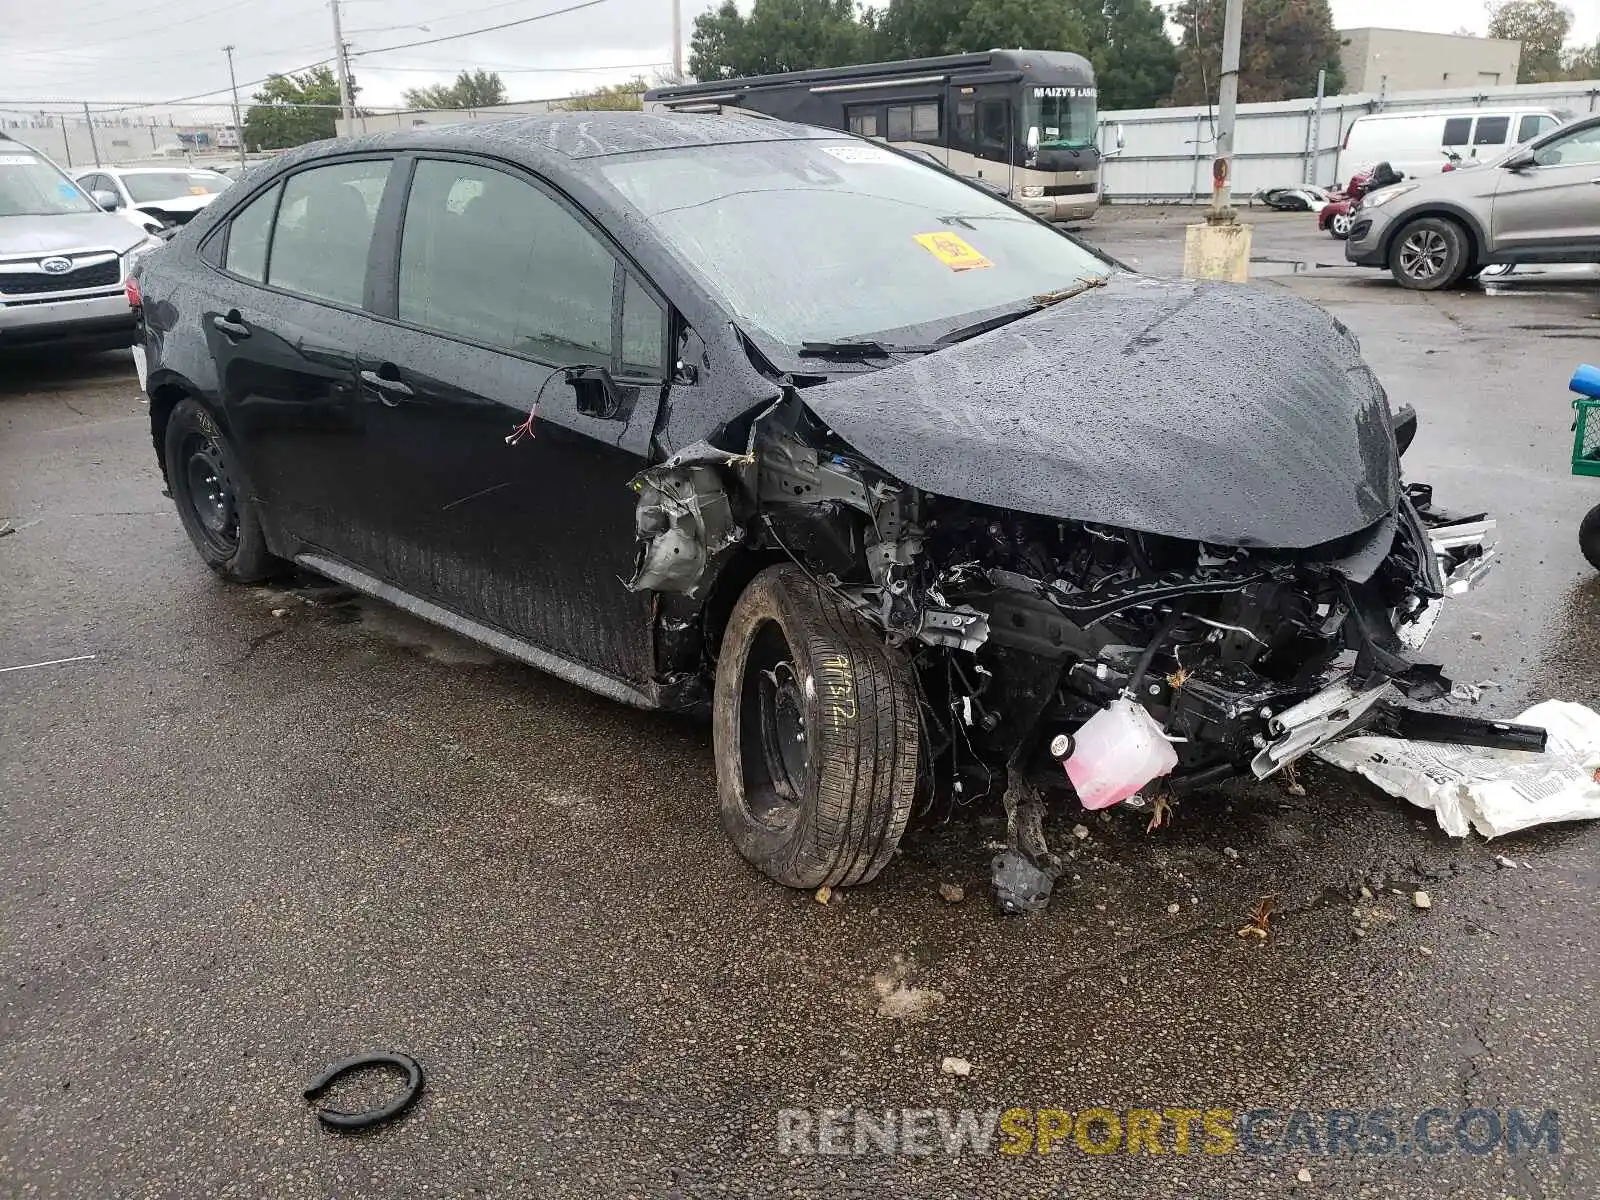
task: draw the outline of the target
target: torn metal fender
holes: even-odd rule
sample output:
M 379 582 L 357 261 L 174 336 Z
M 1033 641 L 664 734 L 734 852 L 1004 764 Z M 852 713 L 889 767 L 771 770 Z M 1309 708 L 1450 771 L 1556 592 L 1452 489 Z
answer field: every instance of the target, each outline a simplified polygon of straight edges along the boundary
M 700 587 L 709 580 L 709 565 L 718 554 L 743 540 L 744 530 L 737 521 L 721 470 L 746 466 L 752 459 L 700 442 L 636 476 L 630 483 L 639 496 L 636 512 L 636 532 L 639 542 L 635 576 L 626 584 L 631 591 L 649 590 L 698 596 Z

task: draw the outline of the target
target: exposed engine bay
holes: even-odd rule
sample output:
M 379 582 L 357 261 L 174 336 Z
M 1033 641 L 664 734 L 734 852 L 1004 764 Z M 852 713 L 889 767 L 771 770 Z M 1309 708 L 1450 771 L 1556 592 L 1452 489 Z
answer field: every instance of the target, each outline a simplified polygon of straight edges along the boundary
M 1334 542 L 1299 550 L 1246 549 L 1010 511 L 927 493 L 902 483 L 845 445 L 791 392 L 751 422 L 743 455 L 702 444 L 639 477 L 640 569 L 631 587 L 696 595 L 714 579 L 721 559 L 738 549 L 784 555 L 913 658 L 922 695 L 925 751 L 938 781 L 964 794 L 1019 789 L 1071 790 L 1067 769 L 1079 730 L 1122 698 L 1135 700 L 1176 756 L 1161 786 L 1180 794 L 1247 771 L 1267 778 L 1317 745 L 1360 725 L 1401 695 L 1430 700 L 1449 688 L 1437 667 L 1413 661 L 1447 592 L 1470 586 L 1490 564 L 1493 521 L 1436 513 L 1427 487 L 1411 486 L 1393 511 L 1369 527 Z M 1123 780 L 1119 801 L 1155 780 Z

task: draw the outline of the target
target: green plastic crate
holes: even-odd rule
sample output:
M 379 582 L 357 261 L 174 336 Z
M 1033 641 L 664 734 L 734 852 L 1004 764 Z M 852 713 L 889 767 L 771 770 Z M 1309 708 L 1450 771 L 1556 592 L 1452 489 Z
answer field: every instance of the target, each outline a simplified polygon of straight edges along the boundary
M 1574 428 L 1575 432 L 1572 461 L 1572 474 L 1600 477 L 1600 399 L 1580 398 L 1573 401 L 1575 416 Z

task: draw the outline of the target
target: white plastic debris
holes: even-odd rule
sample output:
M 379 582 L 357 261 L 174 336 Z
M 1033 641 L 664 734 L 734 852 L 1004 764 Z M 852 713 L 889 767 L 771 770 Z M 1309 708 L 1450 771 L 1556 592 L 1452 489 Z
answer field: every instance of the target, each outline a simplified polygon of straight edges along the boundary
M 1600 818 L 1600 714 L 1576 703 L 1552 700 L 1535 705 L 1517 718 L 1517 722 L 1544 727 L 1550 734 L 1545 754 L 1426 743 L 1395 738 L 1359 736 L 1318 748 L 1317 756 L 1336 766 L 1359 773 L 1390 794 L 1434 811 L 1439 826 L 1452 836 L 1465 837 L 1473 828 L 1488 839 L 1545 823 Z
M 1166 739 L 1162 729 L 1144 707 L 1123 696 L 1089 718 L 1074 736 L 1075 750 L 1064 766 L 1083 806 L 1089 810 L 1107 808 L 1135 794 L 1150 781 L 1171 772 L 1178 763 L 1178 756 Z

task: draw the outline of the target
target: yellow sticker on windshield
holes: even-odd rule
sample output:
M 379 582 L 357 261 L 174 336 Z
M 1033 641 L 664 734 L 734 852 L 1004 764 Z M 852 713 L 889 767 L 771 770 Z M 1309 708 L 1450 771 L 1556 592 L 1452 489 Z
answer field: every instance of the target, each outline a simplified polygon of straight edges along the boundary
M 950 232 L 936 232 L 914 235 L 916 241 L 947 266 L 956 271 L 989 268 L 994 264 L 958 234 Z
M 209 194 L 206 188 L 202 186 L 191 186 L 188 192 L 192 195 L 205 195 Z

